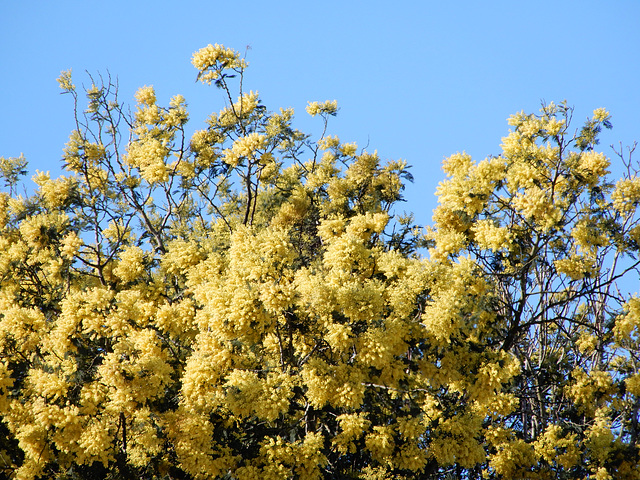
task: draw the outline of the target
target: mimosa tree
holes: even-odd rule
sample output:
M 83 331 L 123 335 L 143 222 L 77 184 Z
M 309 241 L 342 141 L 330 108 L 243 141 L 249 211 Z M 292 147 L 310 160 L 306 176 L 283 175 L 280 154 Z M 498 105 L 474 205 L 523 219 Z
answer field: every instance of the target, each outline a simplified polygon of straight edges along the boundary
M 515 114 L 499 155 L 477 163 L 463 153 L 446 159 L 433 226 L 424 231 L 394 209 L 410 176 L 405 161 L 389 161 L 325 132 L 317 140 L 293 128 L 293 109 L 268 110 L 253 91 L 232 93 L 248 64 L 236 51 L 210 44 L 192 56 L 200 81 L 217 86 L 227 100 L 225 109 L 208 117 L 205 128 L 187 136 L 188 107 L 179 94 L 162 108 L 152 87 L 140 88 L 131 117 L 109 78 L 97 81 L 81 96 L 67 71 L 58 80 L 76 106 L 76 126 L 64 151 L 65 176 L 55 179 L 39 171 L 33 178 L 38 188 L 28 198 L 15 193 L 27 165 L 21 156 L 0 161 L 6 191 L 0 198 L 0 472 L 10 478 L 226 478 L 231 479 L 408 478 L 638 478 L 638 421 L 640 402 L 640 301 L 623 290 L 638 279 L 640 180 L 629 156 L 621 155 L 622 179 L 609 181 L 610 159 L 595 150 L 599 129 L 611 126 L 608 112 L 598 108 L 582 130 L 572 133 L 570 107 L 546 104 L 539 115 Z M 311 102 L 306 111 L 327 126 L 337 102 Z M 89 106 L 79 109 L 84 94 Z

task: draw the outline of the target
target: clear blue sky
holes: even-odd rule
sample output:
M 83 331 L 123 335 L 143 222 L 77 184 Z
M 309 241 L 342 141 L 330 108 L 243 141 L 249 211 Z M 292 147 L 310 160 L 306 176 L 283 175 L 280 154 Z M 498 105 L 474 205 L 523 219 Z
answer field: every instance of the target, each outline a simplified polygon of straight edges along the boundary
M 581 121 L 596 107 L 607 107 L 612 114 L 614 130 L 603 138 L 601 149 L 611 155 L 610 143 L 640 141 L 640 0 L 596 1 L 561 0 L 532 2 L 504 1 L 326 1 L 322 2 L 204 1 L 59 1 L 0 0 L 0 156 L 26 155 L 31 168 L 58 173 L 62 149 L 73 126 L 71 98 L 61 95 L 56 80 L 61 70 L 73 68 L 76 86 L 87 80 L 83 72 L 109 72 L 120 80 L 121 98 L 132 100 L 137 87 L 153 84 L 163 105 L 175 94 L 182 93 L 190 105 L 191 129 L 201 128 L 207 115 L 223 106 L 219 90 L 194 83 L 196 72 L 190 63 L 191 53 L 210 43 L 221 43 L 241 51 L 250 46 L 245 88 L 259 91 L 267 108 L 295 107 L 299 129 L 309 130 L 318 125 L 303 112 L 308 100 L 337 99 L 342 110 L 329 128 L 344 141 L 354 141 L 389 158 L 404 158 L 412 165 L 416 183 L 408 188 L 406 210 L 415 212 L 420 223 L 430 223 L 436 185 L 443 177 L 440 166 L 444 157 L 464 149 L 478 160 L 500 151 L 501 138 L 508 133 L 507 116 L 520 110 L 537 111 L 541 101 L 567 101 L 576 108 L 574 119 Z

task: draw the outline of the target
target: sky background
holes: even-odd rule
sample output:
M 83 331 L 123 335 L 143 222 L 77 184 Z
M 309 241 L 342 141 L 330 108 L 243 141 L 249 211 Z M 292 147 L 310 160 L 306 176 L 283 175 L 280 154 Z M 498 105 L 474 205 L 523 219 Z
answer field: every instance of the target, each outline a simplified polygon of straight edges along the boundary
M 154 85 L 160 105 L 167 105 L 171 96 L 181 93 L 189 104 L 191 131 L 202 128 L 207 115 L 224 107 L 221 91 L 195 82 L 196 72 L 190 62 L 192 53 L 211 42 L 246 52 L 250 65 L 245 76 L 245 90 L 258 90 L 267 109 L 295 108 L 297 129 L 318 133 L 320 123 L 303 112 L 308 101 L 338 100 L 340 111 L 329 127 L 329 133 L 377 152 L 384 158 L 408 160 L 416 182 L 407 188 L 405 210 L 415 212 L 418 223 L 429 224 L 436 203 L 435 188 L 444 177 L 441 168 L 443 158 L 463 150 L 478 160 L 500 152 L 501 139 L 508 133 L 507 117 L 519 111 L 537 112 L 542 101 L 566 101 L 575 108 L 575 128 L 596 108 L 605 107 L 611 112 L 614 129 L 603 136 L 600 149 L 615 159 L 609 144 L 630 145 L 640 138 L 640 81 L 640 1 L 557 0 L 532 2 L 472 1 L 288 1 L 272 2 L 244 1 L 59 1 L 0 0 L 0 156 L 26 155 L 31 173 L 37 169 L 59 175 L 62 150 L 73 127 L 73 99 L 61 94 L 56 79 L 62 70 L 73 69 L 75 85 L 91 84 L 84 72 L 109 72 L 120 81 L 120 99 L 133 103 L 134 92 L 143 85 Z

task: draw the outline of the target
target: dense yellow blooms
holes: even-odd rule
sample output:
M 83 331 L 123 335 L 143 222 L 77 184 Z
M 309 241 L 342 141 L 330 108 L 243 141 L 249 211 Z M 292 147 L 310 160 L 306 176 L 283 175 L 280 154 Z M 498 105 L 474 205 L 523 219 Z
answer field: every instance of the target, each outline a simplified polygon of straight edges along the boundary
M 245 157 L 246 158 L 255 156 L 257 151 L 265 147 L 266 141 L 266 137 L 256 132 L 254 132 L 237 140 L 231 149 L 223 150 L 224 162 L 232 166 L 237 166 L 241 157 Z
M 496 449 L 488 456 L 489 471 L 507 478 L 555 478 L 552 473 L 585 467 L 579 478 L 628 478 L 632 463 L 622 459 L 626 447 L 614 442 L 612 422 L 618 421 L 610 407 L 623 410 L 628 423 L 637 416 L 638 368 L 637 352 L 640 342 L 637 299 L 629 299 L 622 315 L 623 300 L 617 301 L 616 322 L 604 328 L 606 287 L 617 266 L 618 256 L 637 248 L 638 229 L 636 176 L 628 174 L 612 187 L 606 179 L 612 164 L 604 154 L 594 151 L 600 126 L 610 127 L 608 111 L 600 108 L 573 139 L 569 139 L 567 106 L 548 104 L 539 115 L 516 114 L 508 120 L 514 128 L 502 142 L 502 154 L 476 163 L 466 154 L 455 154 L 444 161 L 443 168 L 448 178 L 438 186 L 439 204 L 433 214 L 434 227 L 427 229 L 431 260 L 452 266 L 452 277 L 440 273 L 443 282 L 431 288 L 431 301 L 426 304 L 422 323 L 434 340 L 445 350 L 436 369 L 425 365 L 433 383 L 475 398 L 477 411 L 489 415 L 497 422 L 518 410 L 521 419 L 530 418 L 530 427 L 520 429 L 521 438 L 515 438 L 511 429 L 491 429 L 501 436 L 487 436 Z M 477 339 L 482 333 L 481 327 L 493 324 L 497 329 L 510 328 L 514 339 L 507 337 L 503 346 L 512 341 L 532 353 L 519 353 L 524 362 L 511 362 L 512 370 L 497 370 L 491 363 L 479 369 L 476 384 L 472 386 L 452 367 L 460 362 L 473 366 L 473 354 L 458 346 L 459 338 Z M 548 382 L 545 390 L 557 392 L 547 400 L 538 383 L 530 384 L 519 372 L 535 376 L 533 363 L 547 369 L 563 368 L 566 376 Z M 553 399 L 564 398 L 579 415 L 581 426 L 572 431 L 552 420 L 556 406 Z M 491 315 L 464 299 L 471 293 L 484 290 L 495 297 L 498 307 Z M 509 378 L 518 378 L 518 387 L 529 393 L 502 396 L 501 390 Z M 468 320 L 480 330 L 470 333 L 463 328 Z M 455 456 L 454 445 L 439 447 Z M 566 315 L 571 315 L 582 325 L 578 329 Z M 480 278 L 484 273 L 489 283 L 483 287 Z M 519 322 L 530 321 L 527 332 Z M 542 409 L 539 413 L 526 410 L 535 406 Z M 623 472 L 614 475 L 618 464 Z M 569 351 L 575 360 L 567 361 Z M 566 148 L 573 143 L 577 151 Z
M 194 53 L 192 59 L 192 63 L 196 69 L 200 72 L 199 79 L 204 83 L 210 84 L 212 80 L 218 80 L 225 69 L 237 70 L 246 68 L 247 64 L 245 60 L 240 58 L 239 54 L 233 50 L 218 44 L 212 45 L 211 44 Z
M 177 95 L 163 108 L 150 85 L 136 92 L 137 107 L 127 120 L 122 106 L 109 100 L 110 85 L 92 85 L 87 91 L 89 125 L 73 132 L 63 154 L 68 178 L 36 171 L 34 194 L 25 198 L 14 193 L 24 159 L 0 159 L 0 169 L 9 191 L 0 195 L 0 467 L 13 479 L 115 477 L 215 479 L 434 478 L 546 479 L 551 478 L 637 479 L 638 448 L 631 440 L 640 396 L 640 300 L 622 295 L 615 285 L 618 261 L 632 272 L 639 266 L 618 256 L 638 252 L 638 181 L 630 174 L 614 185 L 604 181 L 612 166 L 606 155 L 594 151 L 597 129 L 609 122 L 609 113 L 599 108 L 583 130 L 570 140 L 566 105 L 548 104 L 539 115 L 514 114 L 500 155 L 477 162 L 463 152 L 445 159 L 432 226 L 423 232 L 394 210 L 409 175 L 405 161 L 383 162 L 379 156 L 325 133 L 316 143 L 292 127 L 293 109 L 269 113 L 254 91 L 231 98 L 228 82 L 248 66 L 236 51 L 211 44 L 192 55 L 200 81 L 225 89 L 227 105 L 188 139 L 184 132 L 188 116 L 184 97 Z M 325 121 L 338 111 L 337 101 L 310 102 L 306 112 Z M 59 85 L 77 100 L 70 72 L 62 72 Z M 128 136 L 116 131 L 128 123 Z
M 489 249 L 496 251 L 504 248 L 508 249 L 511 242 L 512 233 L 510 232 L 508 228 L 496 226 L 491 220 L 481 220 L 476 223 L 473 228 L 474 232 L 475 240 L 481 248 Z
M 571 257 L 559 259 L 554 261 L 554 265 L 559 273 L 569 276 L 572 280 L 578 280 L 582 279 L 586 276 L 588 276 L 593 272 L 594 266 L 592 261 L 587 257 L 580 255 L 576 255 Z
M 165 182 L 169 179 L 169 172 L 165 160 L 168 154 L 168 150 L 162 142 L 156 139 L 150 139 L 143 142 L 137 142 L 130 144 L 126 158 L 126 162 L 133 167 L 139 168 L 142 177 L 150 183 Z
M 634 212 L 640 200 L 640 178 L 635 176 L 634 177 L 618 181 L 612 194 L 614 208 L 620 212 L 628 214 Z
M 216 121 L 219 125 L 227 127 L 234 126 L 238 120 L 249 118 L 259 104 L 259 97 L 258 92 L 251 91 L 240 96 L 237 101 L 230 106 L 225 108 L 218 114 L 210 118 L 210 122 Z
M 546 462 L 551 463 L 555 462 L 564 468 L 569 469 L 577 465 L 580 460 L 580 452 L 577 445 L 577 439 L 575 434 L 571 433 L 564 435 L 560 426 L 551 424 L 547 427 L 545 431 L 535 443 L 534 446 L 536 454 L 543 458 Z
M 306 108 L 307 113 L 312 116 L 317 116 L 315 115 L 322 114 L 335 115 L 338 110 L 338 105 L 336 100 L 330 101 L 328 100 L 322 103 L 316 102 L 310 102 Z

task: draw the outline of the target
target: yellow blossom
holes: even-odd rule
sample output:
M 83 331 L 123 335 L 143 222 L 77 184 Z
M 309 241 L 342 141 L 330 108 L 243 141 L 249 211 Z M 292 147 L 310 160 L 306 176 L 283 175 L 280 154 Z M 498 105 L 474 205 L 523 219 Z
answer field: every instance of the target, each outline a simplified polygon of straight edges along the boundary
M 337 100 L 330 101 L 328 100 L 322 103 L 316 102 L 310 102 L 306 108 L 307 113 L 312 116 L 315 116 L 319 114 L 336 115 L 338 108 Z

